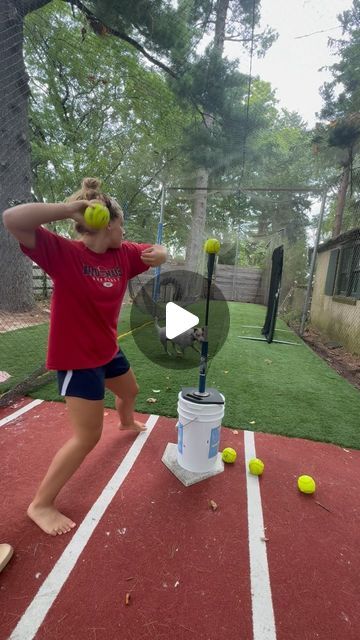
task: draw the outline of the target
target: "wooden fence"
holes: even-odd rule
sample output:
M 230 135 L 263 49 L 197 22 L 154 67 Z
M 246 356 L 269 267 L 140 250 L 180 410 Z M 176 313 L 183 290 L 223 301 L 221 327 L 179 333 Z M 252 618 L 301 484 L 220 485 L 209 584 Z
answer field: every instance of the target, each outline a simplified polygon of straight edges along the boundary
M 229 301 L 238 301 L 259 304 L 265 304 L 265 293 L 263 289 L 263 273 L 260 268 L 252 267 L 235 267 L 231 265 L 225 265 L 217 264 L 213 281 L 216 286 L 213 290 L 213 296 L 215 300 L 220 297 L 217 293 L 216 287 L 220 290 L 225 299 Z M 37 265 L 33 265 L 33 280 L 35 298 L 46 299 L 50 297 L 52 290 L 52 281 Z M 163 271 L 171 271 L 184 270 L 184 264 L 166 264 Z M 150 279 L 154 277 L 155 270 L 151 269 L 140 277 L 141 283 L 145 283 Z
M 262 269 L 254 267 L 236 267 L 229 265 L 224 265 L 218 264 L 215 271 L 213 281 L 216 287 L 213 287 L 212 296 L 215 299 L 221 298 L 218 292 L 218 289 L 227 301 L 238 301 L 259 304 L 265 304 L 266 293 L 263 284 L 263 273 Z M 138 277 L 138 282 L 134 281 L 134 288 L 137 292 L 140 286 L 145 284 L 154 277 L 155 271 L 151 269 Z M 165 264 L 163 271 L 176 273 L 176 271 L 185 271 L 185 264 Z
M 37 299 L 47 299 L 51 296 L 52 288 L 52 282 L 50 278 L 40 267 L 33 263 L 33 288 L 34 294 Z
M 218 264 L 216 267 L 214 282 L 226 300 L 231 301 L 237 301 L 262 304 L 264 296 L 262 289 L 262 276 L 263 272 L 260 268 L 252 267 L 235 267 L 231 265 L 224 265 Z M 216 292 L 214 297 L 216 300 Z

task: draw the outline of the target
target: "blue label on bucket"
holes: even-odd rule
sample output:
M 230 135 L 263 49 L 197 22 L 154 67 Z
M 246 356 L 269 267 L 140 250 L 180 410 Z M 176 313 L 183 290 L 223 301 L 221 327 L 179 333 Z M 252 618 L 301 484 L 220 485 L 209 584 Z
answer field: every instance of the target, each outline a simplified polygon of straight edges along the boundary
M 181 455 L 183 452 L 183 425 L 179 422 L 177 426 L 178 432 L 178 450 Z
M 211 458 L 216 456 L 218 452 L 220 439 L 220 426 L 216 427 L 211 430 L 210 442 L 209 451 L 208 457 Z

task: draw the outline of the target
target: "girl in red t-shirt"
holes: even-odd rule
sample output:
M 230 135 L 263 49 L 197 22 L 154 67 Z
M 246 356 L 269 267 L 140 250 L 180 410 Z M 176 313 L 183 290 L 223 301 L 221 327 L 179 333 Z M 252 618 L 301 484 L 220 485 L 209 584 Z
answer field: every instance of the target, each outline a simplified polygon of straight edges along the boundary
M 22 251 L 50 275 L 54 284 L 52 300 L 47 364 L 47 368 L 57 370 L 59 391 L 65 398 L 74 434 L 56 454 L 27 512 L 29 516 L 42 530 L 51 535 L 69 532 L 76 525 L 71 519 L 58 511 L 54 503 L 59 492 L 99 440 L 102 432 L 105 386 L 115 394 L 115 405 L 120 417 L 120 429 L 129 429 L 139 432 L 145 430 L 145 426 L 134 419 L 134 409 L 138 386 L 129 363 L 117 345 L 117 323 L 122 300 L 129 279 L 151 267 L 156 267 L 166 261 L 166 249 L 158 245 L 139 244 L 124 241 L 123 214 L 118 203 L 100 191 L 100 181 L 94 178 L 84 178 L 81 189 L 64 203 L 56 204 L 32 203 L 19 205 L 5 211 L 3 217 L 4 225 L 18 239 Z M 110 214 L 110 221 L 106 228 L 95 230 L 87 226 L 83 213 L 95 201 L 105 204 Z M 69 240 L 47 230 L 40 225 L 72 217 L 81 240 Z

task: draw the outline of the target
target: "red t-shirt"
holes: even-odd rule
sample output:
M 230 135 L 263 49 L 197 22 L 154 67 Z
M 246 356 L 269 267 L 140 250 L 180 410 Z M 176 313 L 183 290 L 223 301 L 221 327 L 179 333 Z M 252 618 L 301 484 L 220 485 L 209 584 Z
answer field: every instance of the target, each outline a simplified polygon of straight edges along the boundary
M 20 245 L 23 252 L 41 267 L 52 278 L 54 285 L 51 306 L 51 315 L 47 362 L 47 369 L 65 370 L 91 368 L 106 364 L 114 357 L 118 350 L 117 337 L 117 327 L 120 308 L 126 289 L 128 280 L 150 268 L 140 260 L 140 252 L 151 245 L 123 242 L 120 248 L 107 250 L 104 254 L 94 253 L 82 242 L 67 239 L 53 233 L 43 227 L 37 227 L 36 232 L 36 246 L 33 250 Z

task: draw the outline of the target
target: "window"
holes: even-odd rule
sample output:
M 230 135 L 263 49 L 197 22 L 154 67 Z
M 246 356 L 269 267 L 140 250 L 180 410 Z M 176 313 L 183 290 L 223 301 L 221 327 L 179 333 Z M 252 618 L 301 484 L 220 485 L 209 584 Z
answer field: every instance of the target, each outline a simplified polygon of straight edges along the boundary
M 347 247 L 342 250 L 340 256 L 340 261 L 338 270 L 336 286 L 335 293 L 338 295 L 348 296 L 349 283 L 351 271 L 353 248 L 351 247 Z
M 336 278 L 335 295 L 355 298 L 360 299 L 360 244 L 354 244 L 356 245 L 347 246 L 341 249 Z
M 335 249 L 330 252 L 329 261 L 326 280 L 325 287 L 325 295 L 332 296 L 334 292 L 335 282 L 337 267 L 338 263 L 339 249 Z
M 354 252 L 352 270 L 351 290 L 350 295 L 353 297 L 360 299 L 360 244 L 354 247 Z

